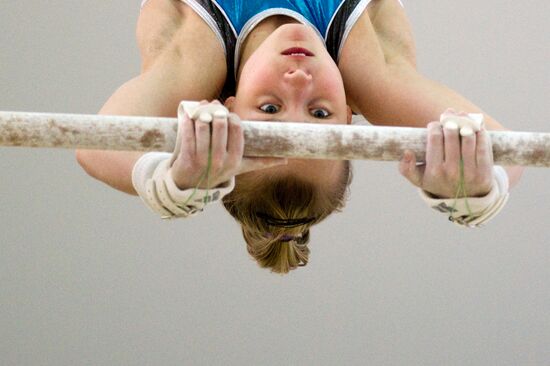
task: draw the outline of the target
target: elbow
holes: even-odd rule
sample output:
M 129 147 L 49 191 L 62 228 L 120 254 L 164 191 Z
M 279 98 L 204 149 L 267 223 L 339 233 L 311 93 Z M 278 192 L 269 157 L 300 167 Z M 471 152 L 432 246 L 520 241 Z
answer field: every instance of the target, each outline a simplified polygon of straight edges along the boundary
M 109 184 L 106 178 L 104 169 L 102 169 L 104 158 L 102 154 L 104 152 L 97 150 L 76 150 L 75 155 L 76 159 L 78 163 L 85 172 L 91 177 L 102 182 Z
M 131 195 L 137 195 L 131 181 L 131 168 L 137 159 L 134 155 L 129 157 L 120 152 L 116 153 L 99 150 L 76 150 L 75 156 L 78 163 L 89 176 L 106 184 L 118 190 Z M 123 154 L 121 158 L 119 154 Z
M 85 172 L 91 175 L 90 172 L 89 157 L 88 150 L 76 150 L 75 155 L 77 161 L 79 165 L 83 168 Z
M 76 150 L 75 155 L 76 159 L 78 163 L 88 175 L 93 176 L 91 177 L 97 178 L 95 170 L 93 168 L 94 155 L 94 151 L 90 150 Z

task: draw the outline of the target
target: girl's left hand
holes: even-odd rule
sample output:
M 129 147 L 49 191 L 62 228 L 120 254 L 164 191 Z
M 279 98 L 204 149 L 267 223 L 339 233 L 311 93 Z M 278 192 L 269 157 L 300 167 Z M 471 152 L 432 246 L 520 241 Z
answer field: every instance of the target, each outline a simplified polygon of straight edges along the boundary
M 252 171 L 288 164 L 288 158 L 243 157 L 244 151 L 244 133 L 240 119 L 236 114 L 230 113 L 213 114 L 211 122 L 202 122 L 198 116 L 192 120 L 186 112 L 180 127 L 182 131 L 177 135 L 180 140 L 178 155 L 172 165 L 172 177 L 177 187 L 181 190 L 193 188 L 206 189 L 214 188 L 238 175 Z M 219 101 L 215 100 L 210 103 L 204 99 L 199 105 L 204 106 L 209 104 L 222 105 Z M 211 165 L 209 168 L 209 152 L 211 150 Z
M 461 181 L 460 166 L 460 160 L 462 156 L 464 163 L 464 184 L 465 190 L 457 197 L 481 197 L 487 195 L 491 190 L 493 182 L 493 162 L 492 145 L 490 141 L 490 137 L 484 128 L 468 136 L 460 137 L 458 128 L 443 128 L 440 122 L 432 122 L 427 125 L 428 133 L 427 138 L 426 159 L 425 163 L 417 165 L 415 156 L 412 151 L 407 150 L 399 164 L 399 172 L 414 185 L 439 198 L 455 198 Z

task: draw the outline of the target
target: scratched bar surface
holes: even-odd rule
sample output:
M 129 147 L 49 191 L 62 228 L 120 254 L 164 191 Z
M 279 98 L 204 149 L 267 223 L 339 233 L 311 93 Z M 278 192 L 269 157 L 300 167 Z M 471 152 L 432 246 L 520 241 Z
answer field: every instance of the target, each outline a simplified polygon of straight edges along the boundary
M 242 121 L 245 139 L 245 156 L 264 156 L 321 159 L 398 161 L 406 149 L 414 151 L 419 161 L 424 161 L 426 140 L 426 128 L 387 127 L 334 125 L 286 122 Z M 25 112 L 0 112 L 0 146 L 81 149 L 121 150 L 128 151 L 173 151 L 177 132 L 177 119 L 170 118 L 68 114 L 29 113 Z M 518 165 L 540 167 L 550 167 L 550 133 L 497 131 L 490 131 L 495 163 L 503 165 Z

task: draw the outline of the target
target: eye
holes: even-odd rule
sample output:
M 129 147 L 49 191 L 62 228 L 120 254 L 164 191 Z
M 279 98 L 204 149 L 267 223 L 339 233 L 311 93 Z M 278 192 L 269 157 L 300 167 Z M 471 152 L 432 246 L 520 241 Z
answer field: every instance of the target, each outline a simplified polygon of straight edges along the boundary
M 278 112 L 280 108 L 276 105 L 267 103 L 269 104 L 265 104 L 259 107 L 263 112 L 270 114 L 274 114 Z
M 312 116 L 316 118 L 323 119 L 327 118 L 331 116 L 331 113 L 324 109 L 318 108 L 314 109 L 312 109 L 311 112 Z

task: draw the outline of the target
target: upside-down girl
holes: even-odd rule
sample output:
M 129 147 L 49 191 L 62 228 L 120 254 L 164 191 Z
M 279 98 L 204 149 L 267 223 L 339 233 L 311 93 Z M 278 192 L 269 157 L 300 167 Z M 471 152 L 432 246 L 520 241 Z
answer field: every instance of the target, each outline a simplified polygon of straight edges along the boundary
M 173 154 L 78 150 L 77 160 L 90 175 L 121 191 L 140 196 L 146 205 L 163 217 L 189 217 L 203 211 L 206 205 L 219 200 L 239 223 L 249 252 L 260 265 L 282 274 L 308 263 L 310 228 L 344 207 L 352 177 L 350 161 L 243 157 L 244 141 L 241 120 L 345 124 L 353 123 L 353 112 L 375 125 L 428 127 L 426 162 L 417 163 L 412 152 L 406 151 L 399 165 L 400 173 L 420 190 L 421 196 L 431 207 L 448 215 L 455 223 L 468 227 L 480 226 L 496 215 L 507 200 L 510 188 L 520 180 L 523 168 L 494 166 L 491 145 L 486 129 L 505 129 L 499 123 L 461 95 L 423 76 L 417 71 L 413 36 L 401 0 L 149 0 L 143 2 L 136 33 L 142 60 L 142 73 L 120 87 L 105 103 L 99 114 L 179 117 L 177 148 Z M 202 101 L 199 105 L 180 101 Z

